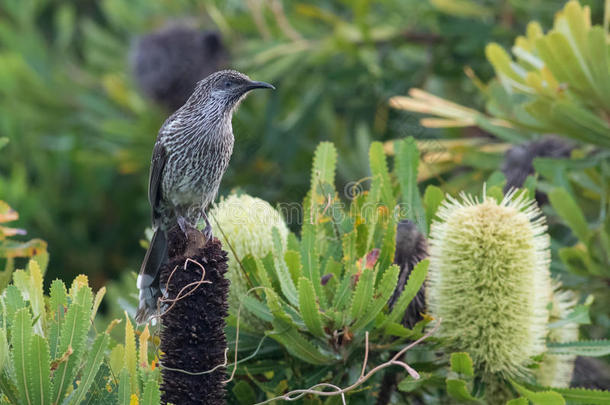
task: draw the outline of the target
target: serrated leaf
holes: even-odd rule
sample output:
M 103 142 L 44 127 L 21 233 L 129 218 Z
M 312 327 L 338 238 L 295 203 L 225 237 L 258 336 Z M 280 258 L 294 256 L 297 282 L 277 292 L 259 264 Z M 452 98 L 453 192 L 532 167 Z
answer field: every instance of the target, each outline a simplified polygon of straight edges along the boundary
M 120 373 L 119 377 L 118 398 L 118 405 L 129 405 L 131 396 L 131 387 L 129 371 L 125 368 L 123 368 Z
M 106 292 L 106 287 L 101 287 L 95 295 L 94 302 L 93 300 L 93 305 L 90 319 L 91 319 L 92 323 L 94 320 L 100 305 Z
M 464 352 L 457 352 L 451 354 L 450 361 L 451 370 L 456 373 L 464 375 L 470 377 L 474 377 L 473 363 L 468 353 Z
M 32 382 L 28 376 L 28 366 L 29 344 L 32 333 L 31 325 L 32 321 L 28 308 L 21 308 L 15 315 L 12 330 L 12 337 L 11 341 L 13 349 L 13 367 L 19 393 L 21 404 L 35 405 L 31 396 L 32 386 Z
M 312 284 L 311 281 L 304 277 L 299 278 L 299 308 L 304 322 L 308 329 L 313 335 L 321 338 L 326 337 L 323 328 L 322 320 L 320 316 L 316 293 Z
M 555 188 L 548 193 L 549 200 L 551 204 L 560 217 L 566 222 L 577 238 L 585 243 L 588 242 L 590 235 L 590 231 L 582 210 L 580 208 L 569 193 L 564 188 Z
M 251 296 L 246 296 L 242 298 L 243 308 L 247 308 L 249 313 L 251 313 L 257 317 L 265 322 L 269 322 L 273 319 L 273 315 L 265 304 L 261 302 L 257 299 Z M 241 315 L 243 317 L 243 311 Z
M 351 319 L 356 320 L 362 316 L 373 295 L 374 285 L 374 271 L 365 269 L 360 276 L 353 294 L 351 307 L 350 311 Z
M 13 285 L 8 285 L 4 291 L 1 297 L 4 306 L 3 311 L 6 315 L 7 326 L 9 327 L 13 324 L 13 320 L 15 315 L 17 311 L 25 307 L 25 302 L 22 297 L 21 293 L 17 287 Z
M 47 405 L 51 403 L 50 378 L 50 362 L 48 345 L 46 340 L 41 336 L 33 334 L 30 339 L 28 358 L 28 377 L 31 383 L 29 386 L 31 399 L 33 404 Z
M 610 340 L 583 340 L 583 341 L 556 343 L 558 342 L 547 342 L 548 353 L 556 355 L 572 355 L 577 356 L 600 357 L 605 356 L 610 354 Z
M 108 363 L 111 370 L 114 375 L 118 376 L 123 368 L 124 366 L 124 347 L 122 344 L 118 344 L 113 347 L 109 355 Z
M 50 289 L 49 309 L 50 308 L 49 330 L 48 334 L 49 338 L 50 358 L 54 359 L 58 356 L 59 338 L 60 333 L 65 317 L 65 309 L 68 305 L 66 285 L 60 280 L 55 279 L 52 283 Z
M 446 379 L 446 385 L 447 393 L 453 398 L 461 402 L 478 402 L 478 400 L 470 394 L 465 381 L 458 379 Z
M 150 337 L 150 333 L 148 329 L 148 323 L 142 332 L 139 337 L 139 347 L 138 351 L 139 367 L 142 370 L 146 370 L 149 368 L 148 357 L 148 340 Z
M 300 251 L 303 264 L 302 274 L 314 284 L 320 280 L 318 257 L 315 241 L 315 230 L 313 226 L 308 226 L 303 228 L 303 233 L 301 236 L 301 246 Z
M 80 379 L 80 383 L 74 392 L 71 397 L 70 404 L 80 404 L 85 398 L 97 374 L 104 359 L 105 352 L 110 341 L 109 335 L 105 333 L 101 333 L 96 339 L 88 352 L 86 361 Z
M 411 137 L 398 142 L 397 145 L 395 160 L 395 170 L 399 181 L 402 198 L 402 203 L 406 205 L 407 213 L 407 218 L 420 225 L 425 221 L 425 216 L 419 192 L 417 181 L 418 168 L 420 156 L 414 139 Z
M 529 400 L 535 405 L 565 405 L 565 401 L 563 397 L 558 393 L 550 390 L 546 391 L 535 392 L 528 389 L 524 387 L 513 381 L 510 382 L 519 394 L 525 397 Z
M 141 405 L 156 405 L 160 404 L 160 392 L 158 384 L 156 381 L 151 379 L 147 381 L 144 387 L 144 390 L 140 404 Z
M 605 405 L 610 404 L 610 391 L 594 390 L 582 388 L 553 388 L 551 389 L 559 393 L 571 404 Z
M 439 188 L 433 185 L 429 185 L 426 189 L 424 195 L 424 201 L 423 203 L 425 208 L 427 223 L 429 227 L 436 215 L 438 209 L 443 201 L 445 197 L 443 191 Z
M 330 142 L 321 142 L 316 149 L 314 156 L 312 167 L 311 182 L 311 190 L 315 190 L 319 183 L 327 183 L 334 187 L 335 167 L 336 167 L 337 153 L 335 146 Z
M 43 291 L 43 277 L 41 269 L 38 262 L 31 258 L 28 264 L 28 271 L 30 279 L 29 288 L 29 298 L 33 316 L 34 319 L 37 319 L 34 328 L 34 332 L 40 336 L 44 336 L 46 321 L 45 305 Z
M 387 162 L 382 143 L 376 141 L 371 143 L 369 151 L 369 161 L 372 177 L 373 175 L 373 182 L 379 182 L 379 189 L 382 203 L 385 205 L 390 213 L 392 212 L 396 204 L 394 195 L 392 188 Z
M 10 360 L 9 354 L 9 350 L 7 332 L 4 327 L 0 327 L 0 373 L 8 366 L 9 358 Z
M 426 278 L 429 264 L 429 259 L 425 259 L 416 264 L 410 275 L 405 287 L 391 313 L 388 319 L 389 321 L 398 323 L 401 321 L 408 306 L 418 292 Z
M 334 296 L 332 307 L 333 308 L 338 311 L 342 311 L 346 308 L 349 303 L 349 299 L 351 295 L 351 277 L 349 274 L 345 274 L 343 279 L 340 284 L 336 294 Z
M 90 288 L 86 285 L 80 285 L 80 287 L 74 290 L 73 301 L 68 308 L 65 319 L 61 329 L 57 354 L 69 353 L 66 361 L 60 362 L 53 376 L 52 403 L 60 403 L 63 399 L 77 371 L 77 366 L 80 365 L 88 330 L 90 326 L 90 318 L 92 302 L 92 294 Z
M 529 401 L 524 397 L 519 397 L 521 398 L 517 398 L 509 400 L 506 404 L 507 405 L 529 405 Z
M 134 329 L 127 313 L 125 312 L 125 352 L 124 351 L 125 359 L 125 367 L 129 373 L 131 389 L 130 387 L 130 393 L 137 395 L 139 391 L 137 369 L 137 361 L 136 342 Z
M 310 364 L 316 365 L 331 364 L 335 361 L 331 356 L 329 356 L 322 354 L 319 349 L 307 340 L 298 330 L 282 321 L 273 320 L 274 332 L 269 334 L 269 336 L 278 341 L 292 355 Z
M 352 328 L 356 331 L 372 322 L 381 312 L 386 305 L 391 296 L 392 295 L 397 282 L 400 269 L 397 265 L 392 265 L 385 271 L 379 284 L 375 291 L 375 298 L 369 302 L 364 313 L 358 318 Z
M 302 274 L 302 270 L 301 257 L 298 251 L 287 250 L 284 255 L 284 258 L 287 265 L 293 281 L 297 285 L 298 281 Z

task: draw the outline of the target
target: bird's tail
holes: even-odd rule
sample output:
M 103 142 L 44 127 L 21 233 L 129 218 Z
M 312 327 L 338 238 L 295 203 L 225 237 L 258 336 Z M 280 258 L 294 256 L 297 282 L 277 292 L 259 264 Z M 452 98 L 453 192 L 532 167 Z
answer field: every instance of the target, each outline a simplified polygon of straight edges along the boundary
M 158 306 L 158 300 L 162 295 L 159 283 L 160 269 L 163 264 L 167 261 L 167 237 L 165 231 L 160 228 L 156 229 L 142 264 L 137 281 L 137 286 L 139 290 L 139 303 L 135 319 L 140 324 L 146 323 L 150 317 L 156 314 Z

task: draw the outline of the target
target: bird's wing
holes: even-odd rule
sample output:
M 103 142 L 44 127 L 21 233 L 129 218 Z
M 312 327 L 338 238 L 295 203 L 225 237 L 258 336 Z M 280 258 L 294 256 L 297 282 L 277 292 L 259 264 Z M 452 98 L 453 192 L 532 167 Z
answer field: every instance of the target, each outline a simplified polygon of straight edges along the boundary
M 167 159 L 167 153 L 165 147 L 159 142 L 157 142 L 154 147 L 151 162 L 151 166 L 149 180 L 149 199 L 152 209 L 152 222 L 156 225 L 157 220 L 159 217 L 159 206 L 162 195 L 162 175 Z

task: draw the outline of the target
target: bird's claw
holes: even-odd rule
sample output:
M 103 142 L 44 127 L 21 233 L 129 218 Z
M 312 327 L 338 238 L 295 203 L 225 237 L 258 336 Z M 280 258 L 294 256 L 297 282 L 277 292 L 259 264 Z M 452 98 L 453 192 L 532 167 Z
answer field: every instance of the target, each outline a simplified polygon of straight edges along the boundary
M 177 222 L 178 225 L 180 229 L 183 233 L 186 239 L 188 239 L 188 230 L 190 226 L 189 225 L 184 217 L 178 217 Z
M 212 228 L 210 224 L 208 223 L 203 230 L 203 234 L 206 240 L 206 241 L 210 241 L 213 237 Z

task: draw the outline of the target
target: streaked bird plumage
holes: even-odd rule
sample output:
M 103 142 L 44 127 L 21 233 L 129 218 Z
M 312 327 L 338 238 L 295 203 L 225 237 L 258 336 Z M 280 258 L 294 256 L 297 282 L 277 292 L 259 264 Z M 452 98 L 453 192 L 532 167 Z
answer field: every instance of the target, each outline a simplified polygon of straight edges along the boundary
M 202 217 L 206 222 L 205 236 L 211 238 L 211 229 L 205 211 L 216 195 L 232 154 L 234 141 L 231 120 L 234 111 L 249 91 L 258 88 L 274 88 L 267 83 L 252 81 L 244 74 L 231 70 L 225 70 L 212 74 L 198 83 L 193 93 L 186 103 L 166 120 L 160 130 L 153 150 L 149 180 L 149 201 L 151 205 L 154 234 L 140 270 L 138 281 L 140 300 L 136 320 L 140 323 L 146 322 L 157 310 L 157 302 L 162 293 L 159 284 L 159 270 L 167 259 L 167 231 L 177 225 L 181 227 L 195 227 Z

